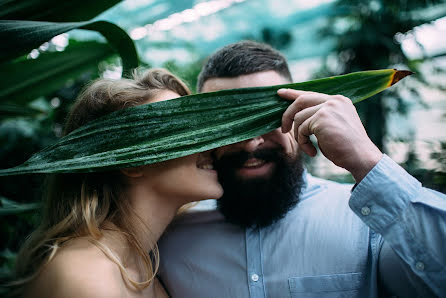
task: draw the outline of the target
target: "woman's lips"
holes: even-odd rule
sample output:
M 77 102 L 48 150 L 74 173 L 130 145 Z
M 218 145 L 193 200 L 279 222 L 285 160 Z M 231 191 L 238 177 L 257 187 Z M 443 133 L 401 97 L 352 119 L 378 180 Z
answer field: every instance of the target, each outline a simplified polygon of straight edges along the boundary
M 217 176 L 217 173 L 214 167 L 212 159 L 200 159 L 198 160 L 197 161 L 197 165 L 196 165 L 198 169 L 205 171 L 204 173 L 211 174 L 214 176 Z
M 197 168 L 205 170 L 213 170 L 214 168 L 213 163 L 213 159 L 209 156 L 208 152 L 204 152 L 199 154 L 198 155 L 196 163 Z
M 211 155 L 211 151 L 209 150 L 198 154 L 197 158 L 196 163 L 197 168 L 203 170 L 215 172 L 214 169 L 214 164 L 213 159 Z

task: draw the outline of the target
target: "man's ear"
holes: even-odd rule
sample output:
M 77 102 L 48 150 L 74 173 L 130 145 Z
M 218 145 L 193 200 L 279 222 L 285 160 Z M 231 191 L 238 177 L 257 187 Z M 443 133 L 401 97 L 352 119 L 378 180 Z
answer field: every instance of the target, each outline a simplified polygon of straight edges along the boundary
M 144 176 L 143 167 L 132 167 L 130 168 L 126 168 L 120 169 L 121 172 L 128 177 L 133 178 L 138 178 Z

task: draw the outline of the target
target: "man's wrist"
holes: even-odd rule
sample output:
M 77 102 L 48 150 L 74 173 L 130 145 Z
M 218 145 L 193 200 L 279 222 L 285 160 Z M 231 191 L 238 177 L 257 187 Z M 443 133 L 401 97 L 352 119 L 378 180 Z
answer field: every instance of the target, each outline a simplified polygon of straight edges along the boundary
M 361 182 L 364 177 L 375 167 L 382 158 L 383 157 L 383 153 L 377 148 L 373 152 L 369 152 L 368 154 L 363 155 L 360 161 L 350 170 L 349 170 L 355 180 L 357 184 Z

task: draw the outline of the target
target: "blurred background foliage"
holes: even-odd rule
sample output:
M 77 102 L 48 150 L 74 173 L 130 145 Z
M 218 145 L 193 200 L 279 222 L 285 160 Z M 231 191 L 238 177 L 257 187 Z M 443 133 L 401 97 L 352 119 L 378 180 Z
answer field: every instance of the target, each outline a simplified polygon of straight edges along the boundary
M 316 1 L 292 0 L 281 1 L 267 0 L 125 0 L 67 1 L 44 0 L 0 0 L 0 35 L 3 41 L 0 49 L 0 168 L 7 168 L 22 163 L 35 152 L 50 144 L 60 137 L 65 117 L 78 93 L 86 83 L 98 77 L 117 78 L 128 75 L 132 67 L 165 67 L 184 79 L 194 92 L 197 76 L 206 57 L 221 46 L 244 39 L 263 41 L 282 51 L 289 60 L 294 80 L 298 81 L 361 70 L 388 68 L 411 69 L 415 75 L 373 99 L 362 102 L 357 108 L 369 134 L 376 144 L 428 187 L 446 192 L 446 133 L 444 125 L 446 118 L 446 45 L 443 41 L 446 29 L 446 2 L 438 0 L 356 0 L 320 0 Z M 10 274 L 16 251 L 39 217 L 39 204 L 43 177 L 39 175 L 0 177 L 0 228 L 3 240 L 0 249 L 0 279 L 4 280 Z M 353 181 L 349 174 L 319 156 L 306 161 L 309 171 L 319 176 L 347 182 Z

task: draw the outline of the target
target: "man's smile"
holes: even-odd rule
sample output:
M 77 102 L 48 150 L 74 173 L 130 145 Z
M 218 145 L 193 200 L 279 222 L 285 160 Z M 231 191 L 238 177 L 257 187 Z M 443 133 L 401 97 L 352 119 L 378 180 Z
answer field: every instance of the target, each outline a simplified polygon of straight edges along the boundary
M 250 158 L 240 167 L 236 170 L 237 175 L 241 178 L 261 177 L 260 176 L 264 177 L 270 174 L 271 174 L 274 165 L 272 162 L 268 162 L 262 159 L 254 158 Z

